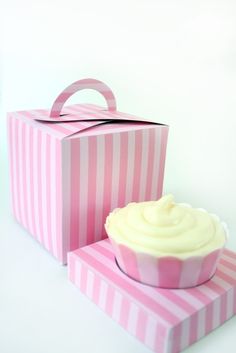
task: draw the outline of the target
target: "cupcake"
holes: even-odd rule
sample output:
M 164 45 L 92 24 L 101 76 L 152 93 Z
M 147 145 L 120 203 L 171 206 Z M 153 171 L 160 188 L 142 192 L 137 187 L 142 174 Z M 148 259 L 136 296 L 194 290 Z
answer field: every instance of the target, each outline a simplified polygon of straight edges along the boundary
M 126 207 L 117 209 L 110 213 L 106 220 L 105 228 L 108 235 L 113 246 L 117 263 L 121 270 L 133 279 L 149 285 L 166 288 L 184 288 L 196 286 L 208 280 L 214 275 L 218 261 L 226 241 L 226 227 L 215 215 L 207 213 L 205 210 L 193 208 L 186 204 L 178 204 L 174 202 L 173 195 L 167 195 L 156 201 L 151 201 L 136 203 L 135 202 L 129 203 Z

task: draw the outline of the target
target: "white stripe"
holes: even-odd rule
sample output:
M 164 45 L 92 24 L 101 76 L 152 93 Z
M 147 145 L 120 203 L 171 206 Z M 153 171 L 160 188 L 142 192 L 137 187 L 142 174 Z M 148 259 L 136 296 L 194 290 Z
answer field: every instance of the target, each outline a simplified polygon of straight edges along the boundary
M 213 322 L 212 329 L 214 329 L 220 325 L 220 307 L 221 301 L 220 297 L 216 299 L 213 303 L 213 320 L 212 320 Z
M 16 124 L 17 120 L 14 118 L 12 118 L 12 150 L 13 162 L 12 160 L 13 166 L 12 176 L 13 180 L 13 187 L 15 210 L 15 216 L 18 221 L 19 221 L 19 202 L 17 190 L 17 180 L 19 171 L 17 169 L 16 165 L 16 161 L 19 157 L 18 156 L 18 149 L 16 145 L 16 141 L 17 129 Z
M 188 302 L 188 303 L 196 309 L 200 309 L 205 306 L 204 305 L 198 298 L 193 295 L 189 294 L 188 290 L 175 290 L 174 293 L 177 296 Z
M 122 295 L 117 291 L 115 291 L 114 296 L 113 308 L 112 313 L 112 317 L 115 321 L 119 321 L 120 319 L 121 310 L 122 300 Z
M 155 135 L 154 154 L 153 173 L 152 178 L 151 197 L 152 200 L 156 200 L 157 198 L 158 182 L 160 163 L 161 137 L 161 130 L 158 126 L 155 130 Z
M 219 278 L 216 274 L 211 280 L 212 281 L 218 285 L 224 290 L 226 290 L 232 287 L 232 285 L 225 281 L 220 277 Z
M 132 201 L 132 190 L 134 173 L 134 169 L 135 149 L 135 132 L 133 131 L 129 131 L 131 132 L 128 132 L 128 157 L 127 171 L 126 186 L 126 190 L 125 195 L 126 193 L 126 198 L 125 202 L 126 204 Z
M 79 202 L 79 247 L 81 247 L 87 244 L 87 213 L 88 191 L 88 156 L 89 158 L 88 149 L 88 138 L 85 137 L 80 139 L 80 152 L 79 150 L 80 156 L 80 184 L 79 191 L 80 189 Z
M 190 265 L 192 269 L 191 273 L 191 277 L 190 278 L 189 271 L 189 264 L 188 260 L 182 262 L 181 276 L 180 277 L 179 286 L 181 287 L 186 285 L 186 278 L 189 285 L 189 286 L 194 285 L 192 286 L 196 285 L 200 273 L 203 260 L 199 257 L 199 258 L 194 260 L 194 265 L 190 259 Z
M 51 136 L 50 153 L 50 164 L 51 172 L 50 170 L 51 179 L 50 183 L 51 203 L 51 216 L 50 214 L 51 220 L 51 225 L 52 245 L 52 250 L 53 254 L 55 257 L 59 257 L 59 255 L 57 252 L 57 237 L 59 236 L 56 231 L 56 226 L 58 221 L 57 218 L 57 207 L 59 207 L 60 206 L 56 204 L 56 198 L 55 196 L 57 191 L 56 188 L 56 180 L 58 177 L 56 174 L 56 165 L 57 161 L 56 150 L 56 138 L 55 138 Z
M 136 333 L 137 324 L 138 318 L 139 309 L 138 306 L 131 302 L 130 304 L 130 308 L 129 313 L 127 325 L 127 331 L 131 333 L 133 335 L 137 334 Z
M 66 134 L 58 131 L 49 126 L 48 124 L 46 125 L 35 120 L 33 119 L 41 117 L 38 115 L 40 114 L 33 111 L 29 111 L 29 113 L 32 113 L 32 119 L 26 117 L 21 113 L 18 112 L 14 113 L 15 118 L 18 120 L 28 124 L 33 127 L 45 132 L 47 132 L 59 138 L 63 138 L 67 135 Z
M 225 273 L 226 274 L 231 277 L 231 278 L 236 280 L 236 276 L 236 271 L 234 271 L 230 269 L 224 265 L 223 264 L 219 264 L 218 267 L 218 269 Z M 235 280 L 235 285 L 236 283 L 236 282 Z
M 236 266 L 236 259 L 234 259 L 228 256 L 227 254 L 223 253 L 222 258 L 228 262 Z
M 234 313 L 234 290 L 233 288 L 227 292 L 227 306 L 226 319 L 230 318 Z
M 33 131 L 33 178 L 34 198 L 35 221 L 37 240 L 41 242 L 41 238 L 39 220 L 39 176 L 38 171 L 39 173 L 38 162 L 38 147 L 39 149 L 38 142 L 38 130 L 35 128 Z
M 174 329 L 170 329 L 168 333 L 166 338 L 164 342 L 164 352 L 167 353 L 173 353 L 175 347 L 174 346 L 174 342 L 173 337 Z
M 95 224 L 95 241 L 102 239 L 103 227 L 102 219 L 103 211 L 102 204 L 103 206 L 104 184 L 104 179 L 105 157 L 105 153 L 104 136 L 97 136 L 97 164 L 96 185 L 96 192 L 95 199 L 96 197 Z
M 215 291 L 212 289 L 208 287 L 207 283 L 205 284 L 203 284 L 197 287 L 199 291 L 206 295 L 209 298 L 213 300 L 219 297 L 219 294 Z M 215 284 L 221 285 L 219 284 L 221 280 L 221 278 L 219 282 L 219 280 L 220 279 L 215 276 L 211 279 L 211 281 L 217 283 Z
M 114 123 L 108 124 L 108 123 L 104 125 L 104 129 L 102 123 L 99 127 L 79 132 L 80 137 L 84 136 L 88 136 L 92 135 L 94 136 L 102 134 L 107 134 L 114 133 L 112 134 L 125 132 L 132 131 L 136 131 L 145 129 L 148 127 L 142 126 L 135 126 L 134 124 L 130 125 L 126 124 L 122 124 L 122 126 L 120 126 L 116 123 Z M 106 128 L 110 125 L 110 129 Z
M 120 135 L 120 133 L 113 134 L 113 147 L 112 166 L 112 177 L 111 196 L 111 210 L 113 210 L 118 204 L 119 182 L 120 162 Z
M 172 313 L 180 319 L 183 319 L 189 316 L 188 311 L 187 311 L 176 304 L 171 300 L 166 297 L 165 298 L 165 293 L 159 291 L 155 288 L 147 286 L 142 286 L 138 289 L 141 291 L 158 303 L 161 303 L 163 307 L 167 310 L 171 310 L 171 314 Z M 138 283 L 134 283 L 135 286 L 138 287 Z
M 146 328 L 145 332 L 145 336 L 144 341 L 147 346 L 151 349 L 153 349 L 155 348 L 156 332 L 156 328 L 157 324 L 155 320 L 152 317 L 148 316 L 147 317 Z
M 14 209 L 14 197 L 13 178 L 13 170 L 12 166 L 13 160 L 12 155 L 13 151 L 13 144 L 11 140 L 12 134 L 12 119 L 9 114 L 7 117 L 7 132 L 8 150 L 7 148 L 8 154 L 8 159 L 10 162 L 9 166 L 10 170 L 10 174 L 9 176 L 11 181 L 10 185 L 11 207 L 12 212 Z
M 19 154 L 18 155 L 19 161 L 18 159 L 19 171 L 19 183 L 20 203 L 21 219 L 22 217 L 21 221 L 24 227 L 27 228 L 25 213 L 24 200 L 25 195 L 24 191 L 23 180 L 23 153 L 22 149 L 23 141 L 22 133 L 23 129 L 23 122 L 21 121 L 19 121 L 18 130 L 18 143 L 19 141 L 18 150 Z
M 107 296 L 108 285 L 107 284 L 104 280 L 101 280 L 100 287 L 99 298 L 98 302 L 98 306 L 103 310 L 105 310 L 106 306 Z
M 62 227 L 63 249 L 63 258 L 66 258 L 67 250 L 72 250 L 70 247 L 70 228 L 71 206 L 70 202 L 71 182 L 70 178 L 71 170 L 71 141 L 65 138 L 62 142 Z
M 136 258 L 138 265 L 139 272 L 140 276 L 140 280 L 143 282 L 149 283 L 153 283 L 153 279 L 154 277 L 157 285 L 159 282 L 159 272 L 157 266 L 156 260 L 154 257 L 150 257 L 148 258 L 144 255 L 143 254 L 139 254 Z M 145 269 L 142 265 L 143 262 L 145 262 L 146 266 L 146 268 Z
M 59 123 L 59 126 L 68 130 L 72 133 L 77 132 L 79 129 L 75 127 L 69 125 L 69 123 Z M 40 125 L 40 129 L 41 127 L 41 125 L 47 127 L 46 131 L 48 132 L 48 128 L 49 128 L 49 132 L 53 133 L 53 135 L 57 135 L 58 134 L 54 134 L 54 130 L 55 131 L 52 127 L 51 129 L 49 124 L 45 125 L 46 124 L 39 122 L 41 121 L 36 121 L 37 124 Z M 40 117 L 41 112 L 36 110 L 29 111 L 35 119 L 39 119 Z M 59 133 L 64 135 L 63 136 L 63 137 L 67 136 L 67 133 Z M 48 119 L 49 117 L 50 119 L 49 115 L 46 115 L 44 118 Z M 42 120 L 44 120 L 43 118 Z
M 35 236 L 33 228 L 33 222 L 32 222 L 34 215 L 33 216 L 32 211 L 31 196 L 30 198 L 31 192 L 30 174 L 31 172 L 30 167 L 30 148 L 31 150 L 30 141 L 30 126 L 28 125 L 26 125 L 25 136 L 25 143 L 26 157 L 25 155 L 26 161 L 26 199 L 28 215 L 29 229 L 32 235 L 33 234 Z M 31 166 L 32 169 L 34 167 L 32 166 Z
M 146 184 L 147 178 L 148 157 L 149 137 L 149 130 L 142 130 L 142 147 L 141 166 L 141 173 L 139 189 L 139 201 L 144 201 L 145 199 Z
M 47 216 L 48 218 L 47 209 L 47 189 L 46 184 L 47 186 L 46 173 L 46 158 L 48 158 L 48 153 L 46 150 L 46 134 L 42 132 L 41 149 L 41 182 L 42 190 L 41 194 L 42 200 L 42 227 L 44 243 L 44 245 L 49 251 L 49 245 L 47 227 Z
M 197 328 L 197 339 L 199 339 L 203 337 L 204 335 L 205 337 L 205 329 L 206 313 L 206 308 L 203 308 L 203 309 L 199 311 L 197 315 L 198 315 Z
M 91 299 L 93 298 L 93 290 L 94 278 L 94 274 L 90 271 L 92 270 L 88 270 L 87 275 L 86 291 L 86 295 Z
M 184 320 L 181 325 L 181 332 L 180 343 L 181 351 L 189 345 L 190 329 L 190 318 L 188 318 Z

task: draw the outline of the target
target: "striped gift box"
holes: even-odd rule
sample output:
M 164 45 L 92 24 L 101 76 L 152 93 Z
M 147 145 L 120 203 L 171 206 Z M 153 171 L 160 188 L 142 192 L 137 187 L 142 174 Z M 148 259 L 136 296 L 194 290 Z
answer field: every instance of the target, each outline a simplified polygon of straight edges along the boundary
M 68 87 L 58 96 L 53 105 L 51 111 L 43 110 L 19 111 L 8 114 L 8 127 L 10 179 L 13 212 L 17 220 L 21 224 L 49 251 L 62 263 L 66 263 L 67 252 L 102 239 L 106 237 L 103 225 L 108 212 L 116 207 L 121 207 L 131 201 L 156 200 L 162 195 L 163 178 L 168 127 L 161 124 L 147 122 L 136 117 L 117 111 L 114 95 L 106 85 L 99 81 L 91 79 L 84 79 L 76 82 Z M 75 105 L 63 108 L 63 115 L 61 110 L 66 100 L 75 92 L 86 88 L 95 89 L 103 95 L 108 105 L 108 109 L 90 104 Z
M 236 313 L 236 253 L 226 249 L 224 250 L 216 273 L 212 279 L 197 287 L 186 289 L 161 289 L 145 285 L 133 280 L 126 275 L 117 267 L 110 242 L 106 239 L 69 253 L 68 258 L 69 279 L 100 308 L 127 330 L 131 334 L 157 353 L 178 353 L 222 324 Z

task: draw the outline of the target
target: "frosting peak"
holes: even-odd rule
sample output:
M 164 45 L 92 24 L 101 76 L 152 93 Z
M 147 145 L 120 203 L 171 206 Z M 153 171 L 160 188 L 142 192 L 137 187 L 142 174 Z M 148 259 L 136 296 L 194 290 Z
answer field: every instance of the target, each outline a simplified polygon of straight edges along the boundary
M 188 205 L 175 203 L 173 195 L 167 195 L 156 201 L 152 201 L 136 203 L 132 202 L 123 208 L 114 210 L 107 218 L 105 226 L 108 235 L 117 242 L 132 248 L 137 251 L 148 253 L 158 256 L 176 256 L 181 258 L 185 258 L 192 255 L 201 256 L 224 245 L 226 236 L 225 231 L 221 223 L 216 216 L 212 215 L 201 209 L 194 209 Z

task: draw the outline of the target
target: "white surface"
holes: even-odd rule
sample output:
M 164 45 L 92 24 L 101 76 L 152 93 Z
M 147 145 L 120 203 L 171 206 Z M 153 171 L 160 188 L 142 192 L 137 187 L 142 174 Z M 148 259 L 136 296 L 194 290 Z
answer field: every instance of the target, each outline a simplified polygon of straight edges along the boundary
M 135 340 L 78 292 L 66 279 L 66 268 L 57 264 L 10 216 L 8 200 L 5 111 L 50 107 L 57 94 L 69 84 L 80 78 L 91 77 L 101 79 L 113 88 L 117 99 L 119 110 L 150 118 L 170 125 L 170 130 L 165 178 L 165 191 L 175 193 L 178 202 L 187 202 L 197 207 L 202 207 L 217 215 L 228 224 L 230 231 L 229 248 L 236 249 L 236 219 L 235 215 L 236 187 L 235 139 L 236 123 L 236 2 L 228 0 L 98 0 L 37 1 L 27 0 L 7 0 L 0 13 L 3 38 L 0 87 L 1 91 L 1 125 L 0 133 L 1 169 L 0 298 L 0 353 L 16 353 L 132 352 L 149 352 L 146 348 Z M 190 348 L 185 352 L 232 352 L 235 339 L 236 319 L 232 320 Z M 69 103 L 86 101 L 103 105 L 103 101 L 96 93 L 88 91 L 75 96 Z

